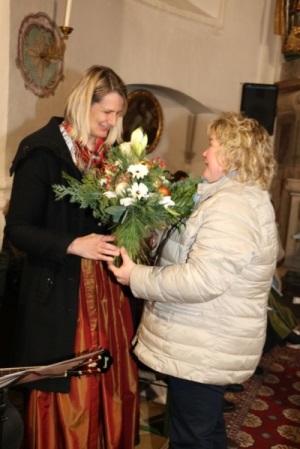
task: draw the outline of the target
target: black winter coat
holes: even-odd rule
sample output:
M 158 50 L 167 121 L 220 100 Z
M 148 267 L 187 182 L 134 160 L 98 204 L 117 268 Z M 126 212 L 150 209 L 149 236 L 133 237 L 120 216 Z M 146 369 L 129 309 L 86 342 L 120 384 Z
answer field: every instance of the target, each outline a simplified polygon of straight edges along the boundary
M 81 209 L 78 205 L 70 203 L 68 199 L 56 201 L 52 188 L 53 184 L 66 184 L 61 174 L 65 172 L 80 180 L 82 175 L 73 162 L 68 148 L 59 128 L 62 118 L 53 117 L 46 126 L 25 138 L 20 145 L 10 171 L 14 176 L 12 192 L 5 230 L 5 235 L 16 248 L 25 252 L 26 256 L 20 289 L 19 308 L 19 329 L 18 342 L 15 353 L 15 366 L 48 364 L 73 357 L 73 352 L 78 310 L 78 300 L 81 257 L 66 254 L 69 244 L 77 237 L 95 232 L 101 234 L 107 231 L 92 217 L 91 211 Z M 39 389 L 55 391 L 68 391 L 68 380 L 39 381 Z

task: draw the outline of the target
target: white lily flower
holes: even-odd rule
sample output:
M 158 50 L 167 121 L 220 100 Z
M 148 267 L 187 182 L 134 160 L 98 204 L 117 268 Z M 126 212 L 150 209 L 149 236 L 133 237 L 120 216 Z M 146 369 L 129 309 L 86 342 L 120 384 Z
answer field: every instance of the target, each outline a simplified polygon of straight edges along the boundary
M 135 199 L 130 197 L 128 197 L 120 199 L 120 204 L 123 206 L 127 207 L 131 205 L 136 201 Z
M 117 196 L 117 194 L 115 192 L 111 191 L 107 191 L 103 193 L 103 195 L 109 198 L 116 198 Z
M 139 183 L 135 182 L 129 190 L 130 191 L 133 198 L 136 198 L 140 200 L 142 198 L 147 198 L 148 196 L 148 187 L 143 183 Z
M 164 206 L 166 208 L 172 206 L 176 205 L 175 204 L 175 203 L 171 198 L 171 196 L 164 196 L 160 199 L 159 204 L 160 204 Z
M 145 177 L 149 172 L 149 168 L 144 164 L 136 164 L 134 165 L 130 165 L 128 168 L 127 172 L 130 172 L 134 178 L 140 179 Z
M 130 142 L 124 142 L 119 145 L 119 146 L 122 152 L 128 155 L 132 152 L 132 146 Z
M 143 153 L 147 146 L 148 142 L 148 137 L 146 133 L 145 135 L 141 127 L 140 127 L 138 128 L 132 132 L 131 136 L 131 140 L 130 142 L 133 149 L 135 153 L 138 157 Z

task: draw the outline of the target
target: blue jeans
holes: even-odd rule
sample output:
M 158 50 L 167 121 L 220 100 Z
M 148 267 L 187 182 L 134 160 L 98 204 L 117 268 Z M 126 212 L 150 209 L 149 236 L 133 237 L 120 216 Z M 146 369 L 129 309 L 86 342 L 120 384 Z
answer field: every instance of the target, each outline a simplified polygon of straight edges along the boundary
M 227 444 L 226 428 L 223 414 L 223 400 L 225 387 L 216 385 L 204 384 L 170 376 L 168 383 L 168 390 L 170 405 L 170 420 L 169 424 L 170 444 L 170 449 L 227 449 Z

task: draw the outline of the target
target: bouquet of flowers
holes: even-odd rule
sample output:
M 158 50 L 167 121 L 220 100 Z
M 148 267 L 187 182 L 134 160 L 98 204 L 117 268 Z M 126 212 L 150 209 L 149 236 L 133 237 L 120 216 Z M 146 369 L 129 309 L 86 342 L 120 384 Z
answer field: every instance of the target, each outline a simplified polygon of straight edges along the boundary
M 124 246 L 132 259 L 137 263 L 147 263 L 149 250 L 148 243 L 154 230 L 168 228 L 173 226 L 180 227 L 191 212 L 194 206 L 194 196 L 201 178 L 189 176 L 186 180 L 173 182 L 171 174 L 166 170 L 164 162 L 159 158 L 154 158 L 150 160 L 146 158 L 147 136 L 140 127 L 132 133 L 130 142 L 124 142 L 108 149 L 100 168 L 94 168 L 84 174 L 81 181 L 75 179 L 64 173 L 63 175 L 69 185 L 53 185 L 57 201 L 69 195 L 70 202 L 77 203 L 83 208 L 91 208 L 93 215 L 103 223 L 109 225 L 119 247 Z

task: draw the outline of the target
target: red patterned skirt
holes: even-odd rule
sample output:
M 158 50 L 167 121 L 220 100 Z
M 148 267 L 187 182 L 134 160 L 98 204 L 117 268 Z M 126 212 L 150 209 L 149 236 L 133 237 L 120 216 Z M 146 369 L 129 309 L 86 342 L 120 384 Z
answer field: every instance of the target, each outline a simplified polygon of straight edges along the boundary
M 113 363 L 108 372 L 104 374 L 71 379 L 71 389 L 69 394 L 54 393 L 32 390 L 27 406 L 25 435 L 26 433 L 25 449 L 133 449 L 138 432 L 139 410 L 138 377 L 137 367 L 131 355 L 131 340 L 133 336 L 132 317 L 128 298 L 124 295 L 120 286 L 111 276 L 105 265 L 99 262 L 83 259 L 80 286 L 78 324 L 74 351 L 76 354 L 100 346 L 109 350 L 113 357 Z

